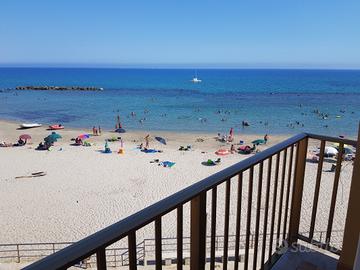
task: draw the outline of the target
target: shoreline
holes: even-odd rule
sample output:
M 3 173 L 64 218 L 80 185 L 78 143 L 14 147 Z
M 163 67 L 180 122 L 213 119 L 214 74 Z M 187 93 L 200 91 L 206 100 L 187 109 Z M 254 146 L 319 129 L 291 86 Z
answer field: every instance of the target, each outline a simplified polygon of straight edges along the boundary
M 181 132 L 172 130 L 152 129 L 126 129 L 126 133 L 117 133 L 112 130 L 102 129 L 102 134 L 106 135 L 110 135 L 127 138 L 129 134 L 139 135 L 142 134 L 155 133 L 166 136 L 167 135 L 173 138 L 178 137 L 199 136 L 215 138 L 217 134 L 216 132 L 196 131 L 183 131 Z M 21 122 L 21 120 L 11 120 L 0 118 L 0 126 L 7 126 L 7 131 L 9 132 L 8 128 L 10 127 L 19 132 L 37 133 L 41 130 L 45 132 L 51 132 L 51 130 L 47 130 L 51 124 L 42 124 L 42 126 L 37 128 L 24 129 L 20 129 L 20 124 L 25 121 Z M 54 130 L 55 132 L 59 132 L 61 133 L 66 132 L 88 132 L 90 135 L 92 132 L 92 127 L 75 127 L 71 126 L 67 127 L 67 124 L 62 124 L 65 128 L 62 130 Z M 266 134 L 254 133 L 245 133 L 241 134 L 235 134 L 235 137 L 244 137 L 248 139 L 253 137 L 256 139 L 265 135 Z M 296 134 L 269 134 L 270 137 L 280 138 L 285 139 L 295 135 Z M 239 140 L 233 142 L 236 144 Z
M 157 133 L 165 135 L 169 135 L 172 137 L 181 135 L 198 136 L 211 136 L 215 137 L 217 134 L 217 132 L 192 130 L 194 131 L 181 131 L 161 129 L 127 129 L 125 128 L 127 132 L 122 134 L 140 134 Z M 63 124 L 65 128 L 58 132 L 69 131 L 88 131 L 92 134 L 92 128 L 90 124 L 89 127 L 69 126 Z M 28 122 L 25 120 L 16 120 L 12 119 L 0 118 L 0 125 L 7 124 L 13 125 L 19 127 L 21 123 Z M 304 132 L 296 132 L 292 133 L 268 133 L 269 136 L 274 137 L 280 137 L 284 139 L 291 137 Z M 249 138 L 254 137 L 258 138 L 263 136 L 267 133 L 241 133 L 239 136 Z M 114 135 L 119 134 L 120 137 L 121 134 L 107 129 L 103 129 L 104 133 Z M 48 128 L 51 124 L 44 124 L 39 128 L 29 129 L 28 130 L 44 129 Z M 357 140 L 357 132 L 356 134 L 345 137 L 348 139 Z M 319 135 L 328 135 L 319 133 Z M 27 129 L 24 129 L 23 128 L 24 133 Z M 229 129 L 231 128 L 229 124 Z M 16 130 L 21 130 L 20 128 Z

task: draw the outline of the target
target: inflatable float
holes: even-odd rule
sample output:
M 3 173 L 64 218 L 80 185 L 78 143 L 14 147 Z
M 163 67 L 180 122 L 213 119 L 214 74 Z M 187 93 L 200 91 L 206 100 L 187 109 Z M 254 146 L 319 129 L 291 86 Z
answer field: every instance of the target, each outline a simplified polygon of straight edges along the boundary
M 64 129 L 64 126 L 60 124 L 58 125 L 50 125 L 49 128 L 51 130 L 59 130 Z
M 225 149 L 220 149 L 216 151 L 215 154 L 218 155 L 222 155 L 222 156 L 230 154 L 230 151 Z

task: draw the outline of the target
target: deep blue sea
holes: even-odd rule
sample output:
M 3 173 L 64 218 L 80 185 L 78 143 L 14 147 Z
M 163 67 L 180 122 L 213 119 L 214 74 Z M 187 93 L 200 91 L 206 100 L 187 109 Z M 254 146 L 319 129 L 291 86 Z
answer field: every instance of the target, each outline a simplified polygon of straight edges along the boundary
M 360 71 L 340 70 L 315 70 L 207 69 L 197 69 L 197 75 L 203 82 L 195 84 L 190 81 L 196 72 L 192 69 L 119 69 L 77 68 L 0 68 L 0 119 L 16 120 L 20 122 L 39 122 L 45 124 L 61 124 L 71 127 L 83 127 L 90 128 L 94 125 L 100 125 L 106 129 L 114 129 L 116 116 L 120 115 L 122 124 L 126 129 L 219 132 L 227 131 L 233 126 L 237 132 L 248 133 L 292 134 L 304 131 L 335 135 L 344 134 L 352 137 L 357 133 L 358 123 L 360 119 Z M 99 92 L 19 91 L 13 89 L 22 85 L 90 86 L 103 87 L 104 91 Z M 250 127 L 242 127 L 242 121 L 249 121 Z M 130 116 L 133 111 L 137 116 Z

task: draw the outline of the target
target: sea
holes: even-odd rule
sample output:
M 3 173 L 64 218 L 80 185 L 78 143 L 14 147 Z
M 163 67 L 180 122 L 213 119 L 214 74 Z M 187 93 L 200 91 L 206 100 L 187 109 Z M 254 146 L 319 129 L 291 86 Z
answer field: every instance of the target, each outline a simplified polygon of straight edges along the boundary
M 307 70 L 285 69 L 135 69 L 118 68 L 0 68 L 0 119 L 22 122 L 36 122 L 44 124 L 61 124 L 67 127 L 91 128 L 95 125 L 110 130 L 115 128 L 117 116 L 120 117 L 122 127 L 128 130 L 162 130 L 178 132 L 209 132 L 220 133 L 227 132 L 232 127 L 237 133 L 256 134 L 293 134 L 303 132 L 309 132 L 337 136 L 355 136 L 358 130 L 360 117 L 360 70 Z M 30 85 L 69 86 L 89 86 L 103 88 L 103 91 L 86 92 L 82 91 L 30 91 L 14 90 L 18 86 Z M 198 83 L 190 82 L 196 73 L 202 81 Z M 247 122 L 250 126 L 243 126 L 243 121 Z

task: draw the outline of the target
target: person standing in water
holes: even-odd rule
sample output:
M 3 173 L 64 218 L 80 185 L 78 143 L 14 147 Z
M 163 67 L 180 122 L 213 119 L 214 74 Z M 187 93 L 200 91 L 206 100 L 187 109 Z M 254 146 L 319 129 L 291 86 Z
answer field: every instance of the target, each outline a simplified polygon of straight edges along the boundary
M 101 128 L 102 127 L 98 126 L 98 130 L 96 131 L 98 131 L 98 135 L 101 135 Z

